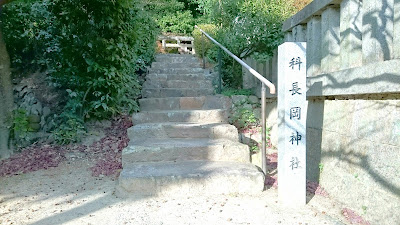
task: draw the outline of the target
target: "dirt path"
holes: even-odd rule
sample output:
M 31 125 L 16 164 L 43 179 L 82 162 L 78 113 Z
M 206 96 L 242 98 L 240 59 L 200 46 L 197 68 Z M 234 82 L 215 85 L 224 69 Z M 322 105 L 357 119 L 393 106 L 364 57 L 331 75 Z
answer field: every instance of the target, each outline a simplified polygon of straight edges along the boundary
M 119 199 L 113 195 L 117 180 L 109 177 L 94 177 L 89 169 L 94 163 L 86 158 L 63 161 L 59 167 L 10 177 L 0 177 L 0 224 L 33 224 L 37 225 L 74 224 L 215 224 L 323 224 L 343 224 L 339 221 L 344 219 L 340 213 L 341 207 L 327 198 L 320 196 L 314 196 L 306 207 L 298 209 L 289 209 L 281 207 L 277 202 L 277 189 L 270 189 L 256 196 L 189 196 L 179 199 L 167 199 L 160 197 L 152 197 L 140 199 Z
M 345 219 L 340 211 L 344 208 L 327 197 L 317 195 L 312 197 L 307 206 L 297 209 L 290 209 L 282 207 L 278 204 L 277 191 L 274 187 L 255 196 L 190 196 L 174 199 L 156 196 L 139 199 L 119 199 L 114 195 L 117 179 L 117 173 L 121 166 L 121 151 L 127 144 L 128 140 L 126 130 L 131 124 L 129 117 L 122 117 L 114 120 L 110 123 L 105 123 L 92 129 L 98 132 L 86 138 L 86 145 L 80 144 L 61 148 L 43 145 L 39 145 L 29 148 L 14 158 L 0 164 L 0 199 L 0 224 L 27 224 L 38 225 L 75 224 L 111 225 L 128 224 L 158 225 L 163 224 L 252 224 L 311 224 L 341 224 Z M 21 174 L 5 177 L 5 174 Z M 275 179 L 270 179 L 272 186 Z

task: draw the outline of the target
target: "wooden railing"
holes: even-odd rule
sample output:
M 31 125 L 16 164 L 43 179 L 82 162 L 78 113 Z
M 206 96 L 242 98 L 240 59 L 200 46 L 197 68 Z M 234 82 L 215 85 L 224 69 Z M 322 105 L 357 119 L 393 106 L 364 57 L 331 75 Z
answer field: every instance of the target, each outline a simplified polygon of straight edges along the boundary
M 158 40 L 161 41 L 162 45 L 162 49 L 171 48 L 178 48 L 178 51 L 181 53 L 195 54 L 194 45 L 194 39 L 193 37 L 181 36 L 170 36 L 162 35 L 158 37 Z

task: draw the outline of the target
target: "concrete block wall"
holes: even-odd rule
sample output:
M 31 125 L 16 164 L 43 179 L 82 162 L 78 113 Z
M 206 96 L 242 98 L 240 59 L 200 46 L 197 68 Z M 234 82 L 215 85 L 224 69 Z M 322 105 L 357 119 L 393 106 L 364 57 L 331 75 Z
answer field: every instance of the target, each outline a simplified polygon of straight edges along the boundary
M 285 41 L 307 41 L 307 91 L 308 107 L 307 130 L 307 179 L 319 182 L 333 198 L 341 202 L 364 217 L 372 224 L 400 224 L 400 80 L 400 0 L 316 0 L 284 23 Z M 267 94 L 267 124 L 272 127 L 271 134 L 271 143 L 277 147 L 277 121 L 276 96 Z M 277 69 L 276 54 L 272 60 L 263 63 L 248 61 L 255 64 L 255 69 L 277 85 Z M 246 88 L 253 88 L 255 94 L 260 97 L 260 84 L 252 80 Z

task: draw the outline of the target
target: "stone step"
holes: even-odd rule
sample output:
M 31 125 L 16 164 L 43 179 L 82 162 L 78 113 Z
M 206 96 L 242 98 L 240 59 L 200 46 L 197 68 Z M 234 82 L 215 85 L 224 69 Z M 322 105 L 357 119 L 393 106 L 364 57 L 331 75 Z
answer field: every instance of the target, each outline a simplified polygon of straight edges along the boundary
M 216 96 L 189 97 L 180 97 L 158 98 L 147 98 L 139 100 L 141 110 L 147 111 L 158 110 L 185 110 L 208 109 L 230 109 L 232 104 L 230 98 L 222 95 L 218 95 Z
M 144 111 L 137 113 L 133 114 L 133 124 L 152 123 L 174 122 L 203 123 L 218 123 L 227 122 L 228 118 L 227 110 L 221 109 L 213 109 L 211 110 L 178 110 L 156 111 Z
M 211 74 L 202 72 L 197 72 L 199 73 L 189 73 L 171 74 L 167 74 L 153 73 L 149 74 L 146 76 L 146 80 L 159 81 L 165 82 L 168 81 L 177 80 L 181 80 L 188 81 L 186 80 L 197 81 L 211 80 L 214 78 Z
M 256 194 L 262 192 L 264 188 L 264 175 L 257 167 L 249 163 L 227 162 L 195 161 L 184 161 L 182 162 L 162 162 L 136 163 L 125 167 L 121 173 L 119 178 L 119 182 L 116 193 L 120 197 L 160 196 L 187 197 L 197 195 L 241 194 Z
M 130 142 L 128 147 L 125 148 L 122 153 L 122 163 L 123 167 L 139 162 L 177 161 L 198 160 L 221 161 L 246 162 L 250 162 L 250 154 L 249 147 L 237 141 L 235 142 L 225 139 L 215 139 L 193 138 L 168 138 L 166 139 L 136 139 Z
M 149 68 L 149 70 L 148 70 L 150 74 L 155 73 L 172 74 L 183 74 L 198 73 L 202 73 L 206 72 L 201 67 L 181 68 L 170 68 L 166 67 L 168 68 Z
M 143 83 L 143 88 L 209 88 L 209 89 L 213 88 L 212 81 L 210 80 L 199 81 L 193 80 L 164 80 L 166 81 L 160 80 L 148 79 Z
M 229 124 L 219 123 L 208 123 L 204 124 L 194 123 L 146 123 L 144 124 L 138 124 L 128 129 L 128 136 L 131 141 L 134 140 L 143 139 L 147 138 L 152 140 L 156 139 L 177 138 L 198 138 L 221 139 L 225 139 L 238 142 L 239 140 L 238 132 L 235 126 Z
M 154 98 L 175 97 L 187 97 L 204 96 L 211 95 L 215 92 L 213 88 L 143 88 L 142 90 L 142 94 L 143 98 Z
M 188 55 L 172 54 L 165 54 L 161 55 L 156 55 L 156 57 L 155 58 L 157 62 L 168 63 L 175 63 L 192 62 L 199 62 L 199 59 L 196 57 L 192 55 Z
M 156 61 L 158 62 L 153 62 L 151 66 L 152 69 L 156 69 L 171 68 L 200 68 L 201 66 L 200 62 L 196 61 L 178 62 L 164 62 Z

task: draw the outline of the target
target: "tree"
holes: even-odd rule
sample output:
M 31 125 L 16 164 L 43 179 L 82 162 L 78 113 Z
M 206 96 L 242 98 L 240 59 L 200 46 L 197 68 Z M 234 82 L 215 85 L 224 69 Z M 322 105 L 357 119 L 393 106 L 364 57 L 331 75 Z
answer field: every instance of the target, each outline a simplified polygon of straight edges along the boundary
M 10 119 L 12 114 L 13 104 L 13 98 L 11 78 L 10 59 L 7 50 L 6 45 L 3 38 L 1 27 L 0 28 L 0 158 L 6 158 L 10 156 L 12 152 L 12 147 L 9 143 L 9 131 Z M 1 13 L 2 6 L 11 1 L 7 0 L 0 0 L 0 17 Z

